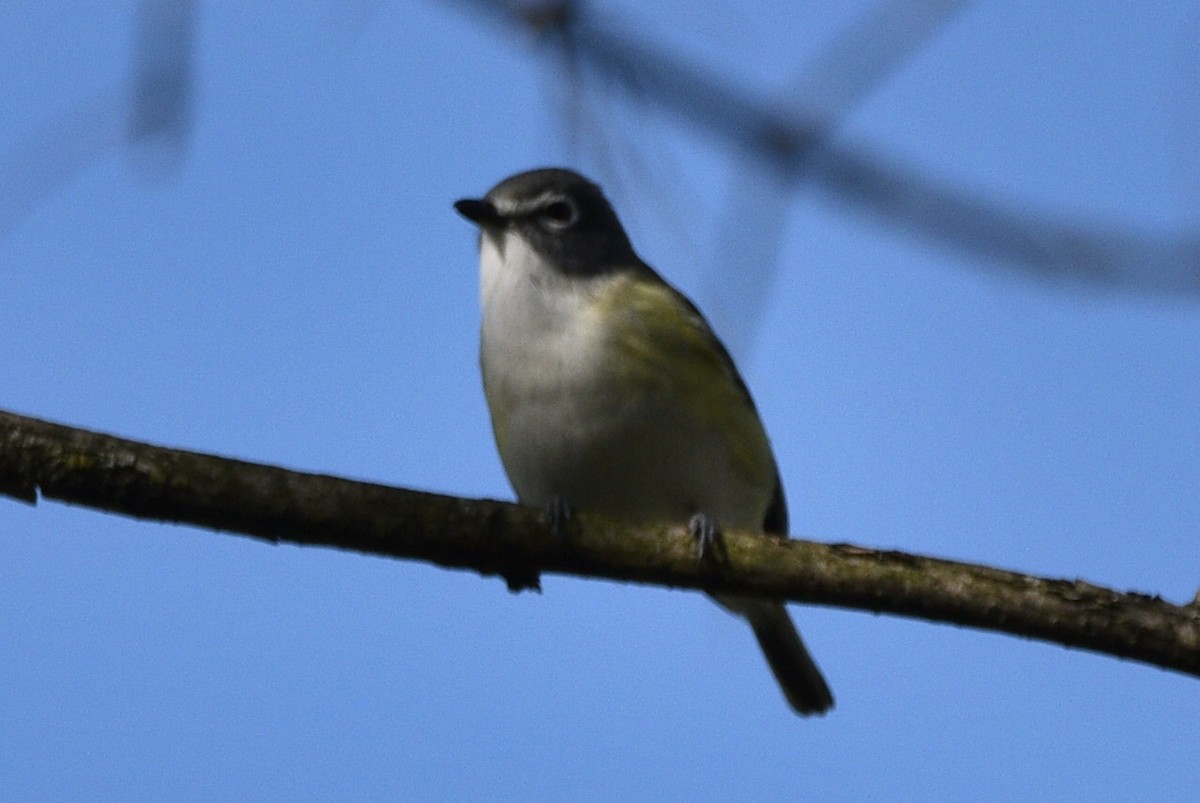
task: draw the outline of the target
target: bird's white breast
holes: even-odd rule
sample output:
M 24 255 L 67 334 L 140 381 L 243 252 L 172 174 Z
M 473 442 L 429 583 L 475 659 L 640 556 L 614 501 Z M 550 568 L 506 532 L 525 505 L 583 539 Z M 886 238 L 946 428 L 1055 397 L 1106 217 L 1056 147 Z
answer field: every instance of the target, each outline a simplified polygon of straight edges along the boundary
M 484 384 L 501 459 L 519 497 L 527 503 L 543 504 L 562 494 L 561 479 L 579 469 L 579 451 L 585 443 L 605 439 L 600 432 L 619 408 L 607 397 L 614 392 L 605 334 L 589 301 L 588 280 L 569 279 L 552 268 L 517 235 L 506 233 L 484 235 L 481 242 L 481 284 L 483 313 L 481 360 Z
M 728 526 L 760 527 L 771 490 L 733 469 L 731 435 L 691 415 L 686 401 L 662 389 L 678 386 L 667 376 L 663 382 L 646 382 L 644 366 L 630 366 L 630 352 L 619 347 L 629 319 L 607 306 L 604 295 L 623 280 L 615 276 L 568 277 L 551 267 L 514 232 L 486 233 L 481 240 L 481 287 L 483 307 L 481 362 L 486 393 L 502 462 L 520 500 L 541 506 L 557 498 L 578 507 L 630 518 L 684 520 L 695 512 L 707 512 Z

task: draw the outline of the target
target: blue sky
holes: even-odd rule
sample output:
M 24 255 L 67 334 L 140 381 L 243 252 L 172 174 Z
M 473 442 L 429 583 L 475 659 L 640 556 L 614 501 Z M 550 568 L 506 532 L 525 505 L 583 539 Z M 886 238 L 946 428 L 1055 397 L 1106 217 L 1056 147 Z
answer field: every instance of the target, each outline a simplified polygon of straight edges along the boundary
M 998 259 L 941 243 L 865 213 L 812 186 L 787 196 L 779 260 L 760 304 L 735 266 L 711 264 L 738 164 L 719 140 L 665 114 L 644 115 L 609 91 L 587 96 L 616 154 L 635 154 L 641 167 L 618 174 L 563 138 L 559 70 L 528 41 L 458 3 L 300 4 L 200 4 L 195 55 L 196 96 L 188 145 L 173 163 L 122 148 L 116 136 L 134 50 L 134 4 L 49 2 L 0 9 L 0 220 L 0 408 L 152 442 L 464 496 L 512 498 L 492 443 L 476 367 L 478 314 L 475 233 L 450 207 L 520 169 L 566 162 L 607 183 L 642 256 L 692 296 L 730 338 L 775 444 L 797 536 L 899 549 L 1190 599 L 1200 582 L 1200 297 L 1125 293 L 1026 277 Z M 34 509 L 0 499 L 0 794 L 9 799 L 698 799 L 1190 799 L 1200 787 L 1200 686 L 1196 679 L 1056 646 L 892 617 L 794 605 L 793 612 L 836 694 L 839 707 L 820 721 L 790 715 L 743 626 L 698 595 L 550 576 L 541 595 L 509 595 L 500 581 L 409 563 L 263 543 L 45 503 Z M 845 118 L 836 140 L 1027 213 L 1167 236 L 1199 226 L 1194 43 L 1200 26 L 1196 3 L 976 3 L 968 5 Z M 766 97 L 784 86 L 870 3 L 767 4 L 753 18 L 737 5 L 599 4 L 599 14 Z M 62 119 L 89 133 L 80 168 L 52 161 L 60 179 L 11 180 L 58 143 Z

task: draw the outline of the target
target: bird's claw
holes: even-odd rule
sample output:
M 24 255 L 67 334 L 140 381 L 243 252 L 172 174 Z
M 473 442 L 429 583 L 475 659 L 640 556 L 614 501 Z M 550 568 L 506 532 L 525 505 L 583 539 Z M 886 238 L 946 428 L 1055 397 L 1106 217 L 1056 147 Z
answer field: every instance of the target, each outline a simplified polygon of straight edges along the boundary
M 544 516 L 553 534 L 557 539 L 562 540 L 566 538 L 568 525 L 573 516 L 573 510 L 570 504 L 562 497 L 554 496 L 544 507 Z
M 721 545 L 720 531 L 714 518 L 705 513 L 697 513 L 690 518 L 688 526 L 690 533 L 697 543 L 698 557 L 702 560 L 716 557 Z

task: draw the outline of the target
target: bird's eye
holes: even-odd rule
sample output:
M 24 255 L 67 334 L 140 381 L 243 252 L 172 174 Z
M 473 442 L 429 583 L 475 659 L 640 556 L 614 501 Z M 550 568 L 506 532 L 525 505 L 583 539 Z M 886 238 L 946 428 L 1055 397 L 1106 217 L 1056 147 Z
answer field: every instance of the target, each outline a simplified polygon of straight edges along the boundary
M 579 220 L 579 209 L 571 200 L 563 199 L 554 201 L 543 207 L 538 216 L 539 221 L 545 228 L 555 231 L 562 231 L 574 225 Z

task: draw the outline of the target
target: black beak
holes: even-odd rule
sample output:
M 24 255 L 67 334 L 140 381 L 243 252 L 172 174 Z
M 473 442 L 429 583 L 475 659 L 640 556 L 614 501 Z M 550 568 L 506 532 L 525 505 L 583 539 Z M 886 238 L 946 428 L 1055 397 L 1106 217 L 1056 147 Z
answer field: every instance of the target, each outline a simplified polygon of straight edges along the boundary
M 483 199 L 463 199 L 454 203 L 455 210 L 465 218 L 483 227 L 491 227 L 500 225 L 504 222 L 502 217 L 491 202 Z

